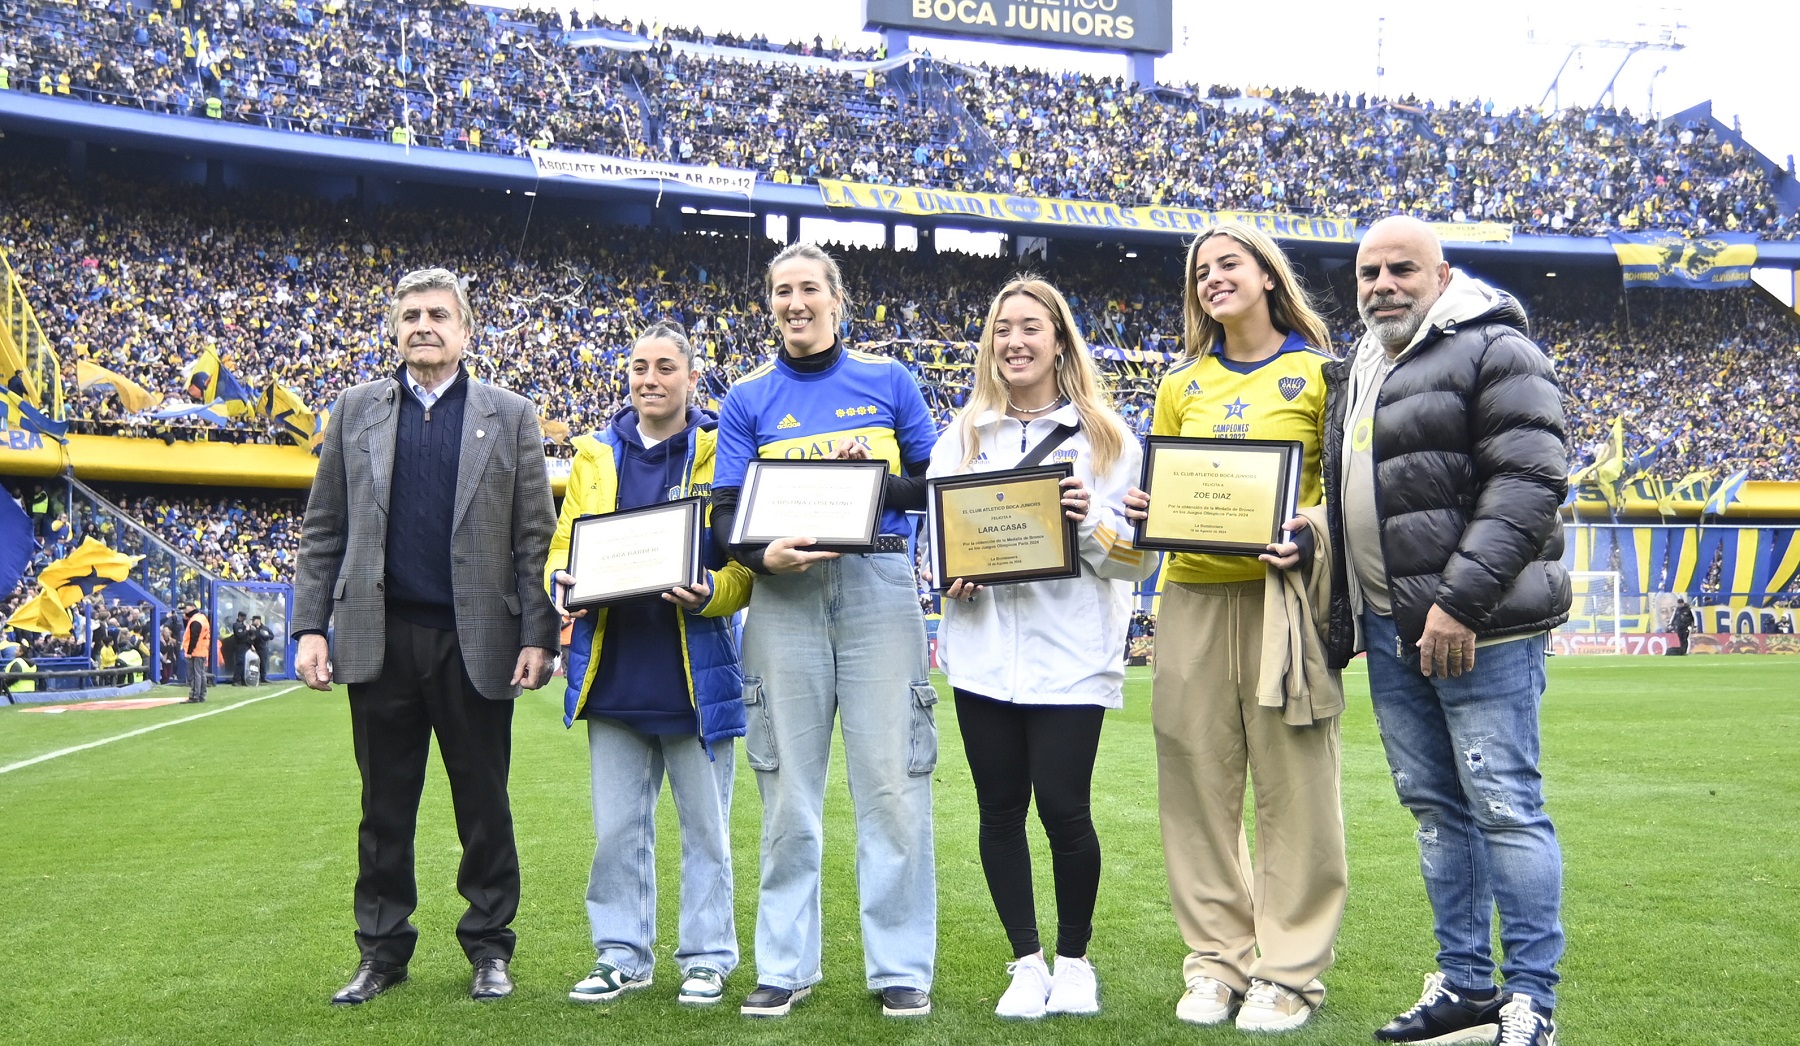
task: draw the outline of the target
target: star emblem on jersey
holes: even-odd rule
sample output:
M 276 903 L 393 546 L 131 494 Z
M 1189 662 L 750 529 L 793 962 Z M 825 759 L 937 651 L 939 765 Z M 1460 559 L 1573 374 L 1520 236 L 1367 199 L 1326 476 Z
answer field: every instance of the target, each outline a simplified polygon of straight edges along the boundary
M 1306 381 L 1305 377 L 1291 376 L 1281 378 L 1278 383 L 1278 388 L 1282 396 L 1289 402 L 1293 402 L 1305 387 Z
M 777 428 L 783 430 L 801 427 L 798 421 L 791 413 L 785 415 L 778 424 Z
M 1245 411 L 1249 405 L 1239 397 L 1231 403 L 1225 405 L 1227 420 L 1234 418 L 1243 418 L 1245 415 Z

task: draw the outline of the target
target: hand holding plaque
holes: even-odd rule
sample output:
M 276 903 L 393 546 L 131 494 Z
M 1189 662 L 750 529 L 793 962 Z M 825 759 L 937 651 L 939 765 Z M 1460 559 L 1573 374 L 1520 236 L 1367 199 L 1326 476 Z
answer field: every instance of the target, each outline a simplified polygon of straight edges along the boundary
M 758 459 L 749 461 L 729 542 L 735 546 L 766 546 L 778 539 L 804 537 L 814 540 L 805 550 L 850 553 L 873 551 L 878 536 L 888 464 L 880 460 L 805 459 Z
M 701 547 L 703 499 L 691 497 L 640 508 L 580 517 L 571 526 L 567 574 L 573 577 L 562 603 L 570 611 L 631 602 L 674 590 L 704 585 L 708 578 Z
M 1141 487 L 1149 496 L 1147 516 L 1138 526 L 1136 544 L 1139 548 L 1258 557 L 1283 539 L 1281 529 L 1296 512 L 1302 465 L 1302 445 L 1296 441 L 1239 440 L 1196 437 L 1152 436 L 1147 441 Z
M 1079 576 L 1077 524 L 1066 516 L 1061 482 L 1073 474 L 1072 465 L 1064 464 L 932 479 L 929 484 L 928 515 L 936 585 L 944 589 L 959 579 L 970 585 L 987 585 Z

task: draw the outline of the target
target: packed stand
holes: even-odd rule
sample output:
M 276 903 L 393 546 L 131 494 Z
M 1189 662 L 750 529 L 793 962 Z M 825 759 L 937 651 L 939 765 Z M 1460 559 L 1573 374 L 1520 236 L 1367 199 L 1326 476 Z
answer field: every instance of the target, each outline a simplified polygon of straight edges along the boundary
M 458 3 L 274 4 L 237 0 L 141 10 L 118 0 L 80 7 L 46 0 L 0 0 L 0 87 L 322 134 L 516 155 L 531 145 L 755 169 L 774 182 L 836 177 L 891 184 L 1214 209 L 1248 209 L 1370 220 L 1398 212 L 1433 220 L 1499 221 L 1538 233 L 1602 234 L 1610 229 L 1745 230 L 1780 239 L 1800 233 L 1755 155 L 1719 139 L 1707 127 L 1662 127 L 1623 110 L 1505 111 L 1486 100 L 1449 103 L 1284 89 L 1132 88 L 1118 79 L 1008 67 L 962 67 L 921 59 L 888 73 L 838 66 L 682 54 L 669 41 L 695 41 L 738 50 L 849 59 L 838 43 L 788 44 L 631 24 L 589 23 L 652 38 L 644 52 L 569 46 L 561 14 L 523 10 L 510 15 Z M 949 95 L 926 88 L 947 80 Z
M 172 495 L 167 493 L 129 494 L 113 496 L 114 503 L 165 541 L 218 577 L 229 581 L 292 582 L 305 506 L 304 498 L 266 495 Z
M 1622 418 L 1627 461 L 1665 442 L 1649 472 L 1670 481 L 1698 470 L 1711 470 L 1719 480 L 1746 468 L 1754 480 L 1800 480 L 1800 328 L 1794 316 L 1754 290 L 1705 293 L 1636 290 L 1609 316 L 1591 318 L 1595 303 L 1589 298 L 1583 308 L 1555 309 L 1551 301 L 1535 315 L 1534 332 L 1556 358 L 1571 416 L 1569 431 L 1572 466 L 1586 465 L 1610 442 L 1613 418 Z
M 468 212 L 385 210 L 372 214 L 303 198 L 206 196 L 192 190 L 94 182 L 79 196 L 43 174 L 0 195 L 0 234 L 67 369 L 84 357 L 179 400 L 184 362 L 210 345 L 253 393 L 278 380 L 321 409 L 348 385 L 394 371 L 397 360 L 378 332 L 394 279 L 407 269 L 441 264 L 470 277 L 479 327 L 469 362 L 476 375 L 532 398 L 554 441 L 601 427 L 623 401 L 625 360 L 634 334 L 658 318 L 682 322 L 705 353 L 711 398 L 774 351 L 759 273 L 776 244 L 740 234 L 671 234 L 544 221 L 521 232 Z M 1752 478 L 1800 479 L 1797 328 L 1793 317 L 1755 292 L 1636 291 L 1599 298 L 1586 284 L 1529 303 L 1535 329 L 1557 357 L 1570 404 L 1577 465 L 1622 414 L 1634 453 L 1668 436 L 1680 436 L 1656 467 L 1666 477 L 1697 468 L 1750 469 Z M 854 343 L 901 358 L 916 373 L 940 422 L 961 405 L 990 292 L 1021 266 L 1013 260 L 840 248 L 854 306 L 850 332 Z M 1045 270 L 1066 292 L 1085 336 L 1096 349 L 1179 355 L 1178 252 L 1143 249 L 1139 259 L 1069 249 Z M 1146 432 L 1161 364 L 1121 360 L 1104 361 L 1127 419 Z M 77 399 L 78 428 L 166 436 L 167 431 L 122 418 L 115 397 Z M 1342 287 L 1332 287 L 1333 329 L 1347 335 L 1359 324 Z M 264 420 L 238 420 L 242 437 L 275 442 Z

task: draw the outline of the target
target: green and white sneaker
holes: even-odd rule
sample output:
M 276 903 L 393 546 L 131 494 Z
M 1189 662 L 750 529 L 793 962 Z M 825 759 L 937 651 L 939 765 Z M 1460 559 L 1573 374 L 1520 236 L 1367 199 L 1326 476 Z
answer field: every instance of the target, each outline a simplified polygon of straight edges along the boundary
M 695 967 L 687 972 L 678 992 L 677 999 L 678 1004 L 693 1006 L 709 1006 L 719 1003 L 724 995 L 725 979 L 723 973 L 708 967 Z
M 597 963 L 589 975 L 577 983 L 568 994 L 572 1001 L 584 1003 L 598 1003 L 610 1001 L 619 997 L 625 992 L 649 987 L 652 983 L 652 977 L 634 978 L 627 976 L 615 967 L 603 961 Z

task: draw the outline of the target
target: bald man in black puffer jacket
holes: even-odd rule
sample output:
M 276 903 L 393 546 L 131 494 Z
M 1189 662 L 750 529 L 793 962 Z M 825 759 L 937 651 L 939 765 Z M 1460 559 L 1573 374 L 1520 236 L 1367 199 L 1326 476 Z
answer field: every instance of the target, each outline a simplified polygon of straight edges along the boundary
M 1544 692 L 1546 632 L 1567 619 L 1571 598 L 1558 511 L 1568 485 L 1562 401 L 1551 362 L 1527 334 L 1526 316 L 1514 299 L 1447 265 L 1432 229 L 1411 218 L 1389 218 L 1370 228 L 1358 250 L 1358 305 L 1368 331 L 1351 358 L 1325 368 L 1328 391 L 1323 473 L 1334 557 L 1328 645 L 1334 667 L 1366 649 L 1372 701 L 1399 798 L 1418 821 L 1417 839 L 1440 952 L 1420 1001 L 1374 1034 L 1382 1042 L 1494 1041 L 1554 1046 L 1556 968 L 1563 952 L 1560 849 L 1541 794 L 1538 710 Z M 1505 986 L 1496 988 L 1491 919 L 1499 909 Z

